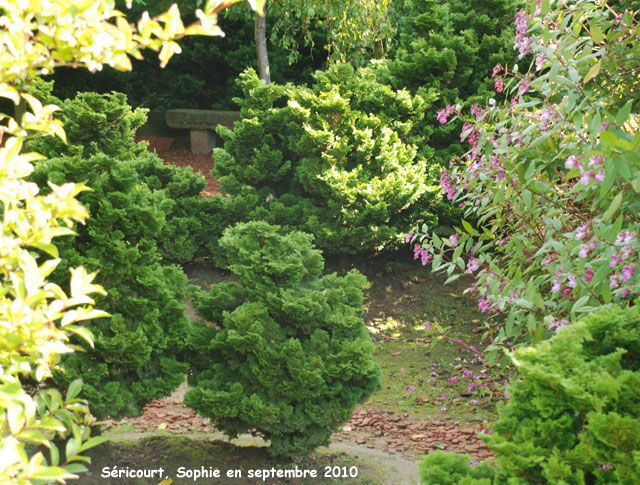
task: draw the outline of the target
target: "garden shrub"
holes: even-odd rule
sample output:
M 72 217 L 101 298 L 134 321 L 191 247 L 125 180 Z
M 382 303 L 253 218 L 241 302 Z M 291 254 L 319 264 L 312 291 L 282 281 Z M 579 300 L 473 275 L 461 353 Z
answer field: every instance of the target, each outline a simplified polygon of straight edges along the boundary
M 562 330 L 550 340 L 535 347 L 516 351 L 513 357 L 520 378 L 511 384 L 509 391 L 511 398 L 499 413 L 499 420 L 493 425 L 493 433 L 485 439 L 495 453 L 498 467 L 497 480 L 503 484 L 507 478 L 520 477 L 522 483 L 541 481 L 578 484 L 603 483 L 640 484 L 640 367 L 640 312 L 637 306 L 626 309 L 606 306 Z
M 226 230 L 220 242 L 231 269 L 240 281 L 214 284 L 208 292 L 190 286 L 190 295 L 198 311 L 209 323 L 193 323 L 187 344 L 187 355 L 191 361 L 189 383 L 194 387 L 185 394 L 185 403 L 202 415 L 210 417 L 218 428 L 232 436 L 247 432 L 259 433 L 271 442 L 269 453 L 275 456 L 292 457 L 306 454 L 318 446 L 328 444 L 332 432 L 349 419 L 356 405 L 380 386 L 380 370 L 372 358 L 373 345 L 364 326 L 362 288 L 367 280 L 354 269 L 341 278 L 335 274 L 321 276 L 324 264 L 321 252 L 312 246 L 312 236 L 298 231 L 285 232 L 262 221 L 238 224 Z
M 496 455 L 495 484 L 563 483 L 579 485 L 611 483 L 629 485 L 640 483 L 640 345 L 640 312 L 638 305 L 624 309 L 614 306 L 606 306 L 563 329 L 550 339 L 532 348 L 522 348 L 515 351 L 512 358 L 518 369 L 519 378 L 511 383 L 509 390 L 510 399 L 499 411 L 499 416 L 490 435 L 484 435 L 484 439 Z M 452 465 L 463 459 L 449 454 L 442 469 L 459 470 Z M 430 456 L 422 465 L 422 469 L 440 460 Z M 467 471 L 461 470 L 458 474 L 472 473 L 467 465 Z
M 46 194 L 48 183 L 84 182 L 93 190 L 78 197 L 92 216 L 86 227 L 79 228 L 77 237 L 61 239 L 59 247 L 63 268 L 69 265 L 81 265 L 92 271 L 99 270 L 97 280 L 108 290 L 108 296 L 99 299 L 99 304 L 113 316 L 109 319 L 97 319 L 89 326 L 96 336 L 94 349 L 64 358 L 65 372 L 54 375 L 56 383 L 61 387 L 80 376 L 84 381 L 84 392 L 95 415 L 101 418 L 107 416 L 138 415 L 146 403 L 170 393 L 182 382 L 187 368 L 180 359 L 188 322 L 182 302 L 185 297 L 186 277 L 180 267 L 167 265 L 166 261 L 188 261 L 199 255 L 208 254 L 206 231 L 222 234 L 221 201 L 217 199 L 201 199 L 199 195 L 204 187 L 204 179 L 190 170 L 164 164 L 156 155 L 147 151 L 144 143 L 136 144 L 133 139 L 136 129 L 145 119 L 144 109 L 132 111 L 122 94 L 81 93 L 76 99 L 65 101 L 58 115 L 68 133 L 66 145 L 49 138 L 36 140 L 30 145 L 52 158 L 38 165 L 32 176 Z M 55 271 L 51 279 L 61 284 L 69 279 L 66 271 Z
M 245 97 L 238 100 L 244 117 L 232 130 L 219 126 L 218 132 L 224 140 L 224 149 L 213 150 L 216 163 L 213 173 L 221 181 L 221 191 L 233 199 L 227 202 L 228 212 L 239 220 L 263 220 L 314 234 L 316 244 L 328 254 L 371 254 L 393 247 L 399 241 L 398 232 L 417 218 L 435 222 L 436 189 L 429 185 L 434 176 L 424 159 L 416 156 L 416 144 L 421 142 L 414 129 L 432 99 L 394 90 L 378 82 L 371 71 L 364 69 L 355 73 L 350 65 L 337 65 L 325 72 L 316 72 L 313 88 L 290 85 L 262 85 L 254 71 L 248 70 L 239 78 Z
M 441 173 L 441 184 L 449 200 L 464 207 L 466 217 L 477 219 L 479 228 L 463 220 L 461 229 L 451 238 L 416 236 L 413 243 L 415 254 L 428 261 L 433 255 L 433 268 L 458 277 L 462 271 L 475 279 L 468 290 L 477 296 L 479 309 L 495 319 L 488 327 L 493 338 L 489 357 L 495 357 L 500 346 L 541 341 L 559 328 L 608 302 L 624 307 L 638 297 L 640 290 L 640 173 L 637 76 L 627 67 L 640 59 L 640 26 L 628 12 L 613 12 L 607 4 L 584 0 L 573 2 L 531 4 L 530 11 L 518 11 L 514 44 L 521 56 L 536 58 L 527 72 L 495 67 L 496 82 L 512 100 L 457 114 L 465 123 L 461 136 L 471 147 L 464 157 L 451 160 L 451 168 Z
M 81 379 L 72 381 L 64 394 L 50 387 L 47 381 L 60 365 L 60 355 L 72 353 L 77 348 L 68 342 L 73 335 L 80 336 L 91 345 L 95 339 L 83 321 L 105 316 L 104 312 L 92 308 L 94 300 L 88 295 L 105 292 L 82 267 L 69 268 L 70 294 L 49 280 L 50 274 L 60 266 L 59 252 L 52 240 L 72 235 L 75 224 L 87 220 L 88 213 L 75 197 L 86 189 L 82 183 L 47 184 L 47 193 L 39 193 L 38 187 L 27 179 L 34 170 L 33 161 L 42 159 L 42 155 L 26 150 L 25 140 L 50 135 L 65 139 L 63 124 L 51 116 L 59 107 L 34 97 L 34 80 L 38 74 L 50 72 L 59 64 L 69 64 L 94 71 L 107 64 L 122 70 L 130 69 L 129 55 L 138 56 L 143 48 L 161 50 L 160 58 L 165 63 L 175 51 L 175 40 L 186 33 L 214 33 L 203 28 L 191 28 L 188 32 L 172 12 L 165 13 L 161 20 L 142 18 L 136 27 L 122 22 L 110 1 L 79 2 L 54 0 L 19 2 L 10 0 L 2 2 L 2 34 L 0 38 L 0 98 L 11 101 L 14 106 L 0 105 L 2 124 L 0 128 L 0 204 L 2 208 L 2 234 L 0 238 L 0 435 L 0 482 L 26 484 L 59 482 L 76 478 L 88 469 L 81 463 L 91 461 L 83 453 L 106 440 L 101 437 L 91 437 L 91 427 L 95 422 L 86 401 L 78 396 L 83 387 Z M 214 5 L 208 5 L 203 21 L 215 27 Z M 59 445 L 65 446 L 61 457 Z
M 100 94 L 91 92 L 79 93 L 75 98 L 61 102 L 51 95 L 53 85 L 39 82 L 35 93 L 42 101 L 55 102 L 62 108 L 56 115 L 62 122 L 67 135 L 66 144 L 54 138 L 38 139 L 29 142 L 28 147 L 50 158 L 76 155 L 85 158 L 101 153 L 122 162 L 126 161 L 134 168 L 137 181 L 132 186 L 142 183 L 155 193 L 157 207 L 164 214 L 160 232 L 149 231 L 145 237 L 153 238 L 164 260 L 183 263 L 211 254 L 226 224 L 223 215 L 223 204 L 220 199 L 199 197 L 205 186 L 205 179 L 188 168 L 180 168 L 170 164 L 165 164 L 155 155 L 147 154 L 146 142 L 136 143 L 134 138 L 137 130 L 145 123 L 148 110 L 141 108 L 132 109 L 127 103 L 127 97 L 121 93 Z M 82 172 L 74 171 L 74 180 L 86 180 Z
M 378 66 L 381 73 L 386 71 L 385 79 L 397 89 L 404 88 L 413 93 L 420 93 L 432 90 L 438 93 L 438 101 L 434 103 L 434 110 L 445 109 L 447 105 L 459 104 L 469 106 L 475 103 L 485 104 L 488 98 L 495 95 L 489 74 L 497 63 L 512 64 L 518 60 L 513 48 L 513 19 L 520 1 L 514 0 L 415 0 L 410 0 L 399 6 L 399 15 L 403 20 L 396 49 L 387 61 Z M 435 149 L 435 160 L 444 165 L 454 156 L 462 153 L 458 138 L 462 123 L 451 123 L 443 126 L 432 116 L 427 116 L 420 125 L 430 150 Z
M 495 472 L 493 466 L 488 462 L 483 462 L 479 464 L 471 460 L 469 455 L 447 452 L 437 451 L 428 453 L 419 465 L 419 471 L 422 483 L 429 485 L 492 485 Z

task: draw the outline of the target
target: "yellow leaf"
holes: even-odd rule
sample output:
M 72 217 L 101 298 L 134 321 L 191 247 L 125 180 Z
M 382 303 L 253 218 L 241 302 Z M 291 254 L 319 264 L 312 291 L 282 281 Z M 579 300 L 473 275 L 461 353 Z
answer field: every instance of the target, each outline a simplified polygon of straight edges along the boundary
M 592 79 L 596 77 L 598 74 L 601 68 L 602 61 L 600 60 L 593 66 L 592 66 L 585 76 L 583 83 L 586 84 Z

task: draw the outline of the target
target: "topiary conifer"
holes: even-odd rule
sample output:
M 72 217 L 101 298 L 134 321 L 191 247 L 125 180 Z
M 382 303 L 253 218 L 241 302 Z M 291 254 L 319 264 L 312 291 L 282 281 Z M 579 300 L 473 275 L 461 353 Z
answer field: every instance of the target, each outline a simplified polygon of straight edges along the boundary
M 318 446 L 328 444 L 331 434 L 350 417 L 356 405 L 380 386 L 380 370 L 372 358 L 373 345 L 364 325 L 362 288 L 366 280 L 356 269 L 341 277 L 334 274 L 322 276 L 324 263 L 321 253 L 312 247 L 312 236 L 298 231 L 283 233 L 279 227 L 258 221 L 236 225 L 226 230 L 219 243 L 231 269 L 239 281 L 214 284 L 208 292 L 190 286 L 190 294 L 197 309 L 209 323 L 193 323 L 187 344 L 190 358 L 190 383 L 193 387 L 185 396 L 185 403 L 202 415 L 210 417 L 218 428 L 233 436 L 241 433 L 256 432 L 270 441 L 269 451 L 273 456 L 292 457 L 307 454 Z

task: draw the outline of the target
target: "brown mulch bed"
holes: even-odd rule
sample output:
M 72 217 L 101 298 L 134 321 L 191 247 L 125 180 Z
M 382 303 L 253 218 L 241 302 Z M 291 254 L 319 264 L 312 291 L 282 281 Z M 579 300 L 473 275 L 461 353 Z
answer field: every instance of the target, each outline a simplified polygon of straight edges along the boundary
M 370 448 L 381 449 L 388 453 L 399 454 L 412 459 L 429 451 L 440 449 L 469 454 L 475 460 L 493 459 L 493 453 L 477 436 L 483 426 L 464 425 L 447 419 L 419 420 L 409 418 L 408 414 L 389 411 L 371 410 L 358 407 L 342 431 L 333 435 L 333 441 L 352 443 Z M 110 420 L 103 421 L 105 428 L 128 424 L 139 432 L 152 432 L 163 430 L 173 434 L 182 435 L 211 432 L 215 431 L 208 418 L 201 417 L 182 403 L 181 399 L 174 395 L 153 402 L 145 406 L 143 415 L 136 418 L 125 418 L 120 421 Z
M 146 136 L 140 136 L 135 141 L 148 141 L 148 150 L 156 152 L 161 159 L 166 163 L 175 165 L 179 167 L 192 167 L 194 171 L 199 173 L 204 176 L 206 183 L 202 196 L 209 197 L 220 194 L 220 183 L 211 176 L 210 172 L 215 164 L 211 154 L 194 154 L 187 150 L 172 150 L 173 142 L 173 138 Z

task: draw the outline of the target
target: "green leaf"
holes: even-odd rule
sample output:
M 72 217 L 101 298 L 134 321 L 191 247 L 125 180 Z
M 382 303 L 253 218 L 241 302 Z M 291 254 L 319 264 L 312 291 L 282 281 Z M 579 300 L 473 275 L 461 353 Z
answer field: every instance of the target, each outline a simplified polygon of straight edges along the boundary
M 52 442 L 49 443 L 50 453 L 50 461 L 53 466 L 55 466 L 59 464 L 59 451 L 57 446 Z
M 621 204 L 623 195 L 623 192 L 619 192 L 615 197 L 611 203 L 609 207 L 603 216 L 603 220 L 608 221 L 619 208 Z
M 522 298 L 518 298 L 515 303 L 520 306 L 527 309 L 531 309 L 533 308 L 533 304 L 530 300 Z
M 590 29 L 591 37 L 594 43 L 597 44 L 601 44 L 604 39 L 604 34 L 595 20 L 590 21 Z
M 532 200 L 532 194 L 529 190 L 525 189 L 522 194 L 523 200 L 526 208 L 529 209 L 531 208 Z
M 65 451 L 66 449 L 66 457 L 69 458 L 74 456 L 77 455 L 77 444 L 75 438 L 71 438 L 67 441 Z
M 616 148 L 618 145 L 618 138 L 614 133 L 609 130 L 606 131 L 602 132 L 601 131 L 600 136 L 602 141 L 608 145 L 613 148 Z
M 461 222 L 464 228 L 467 232 L 469 234 L 475 236 L 479 236 L 479 235 L 478 231 L 471 226 L 468 222 L 463 219 Z
M 109 439 L 105 437 L 101 436 L 94 436 L 89 439 L 82 444 L 79 451 L 83 452 L 87 450 L 100 445 L 104 443 L 109 441 Z
M 72 463 L 65 466 L 64 469 L 71 473 L 75 474 L 84 473 L 88 471 L 87 467 L 79 463 Z
M 39 431 L 31 429 L 21 431 L 18 435 L 18 439 L 23 440 L 30 441 L 36 443 L 46 445 L 48 441 L 44 434 Z
M 65 479 L 77 478 L 72 471 L 68 470 L 68 467 L 63 468 L 54 466 L 50 466 L 36 471 L 30 474 L 30 478 L 41 480 L 48 480 L 61 481 Z
M 71 382 L 71 383 L 68 388 L 66 395 L 65 401 L 69 401 L 75 398 L 80 392 L 83 384 L 82 379 L 78 378 Z
M 597 138 L 601 130 L 601 126 L 602 120 L 600 112 L 596 112 L 589 124 L 589 131 L 590 135 L 594 138 Z
M 584 78 L 583 83 L 586 84 L 592 79 L 596 77 L 599 73 L 602 65 L 602 61 L 601 59 L 597 61 L 597 63 L 592 66 L 587 73 Z
M 621 125 L 622 125 L 626 122 L 629 117 L 631 110 L 633 102 L 633 100 L 630 100 L 623 106 L 617 114 L 616 117 L 616 124 Z
M 579 312 L 580 308 L 584 306 L 588 301 L 590 297 L 590 295 L 585 295 L 577 300 L 573 305 L 571 311 L 574 312 Z

